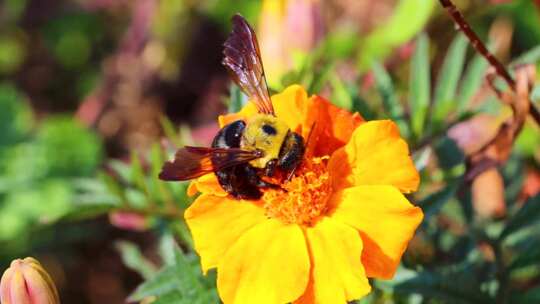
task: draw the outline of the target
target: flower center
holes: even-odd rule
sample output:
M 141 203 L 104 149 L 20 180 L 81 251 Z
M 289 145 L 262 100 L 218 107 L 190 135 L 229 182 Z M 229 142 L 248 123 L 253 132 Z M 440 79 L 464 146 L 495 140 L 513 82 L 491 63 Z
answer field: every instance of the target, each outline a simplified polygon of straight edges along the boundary
M 331 186 L 329 176 L 327 169 L 328 156 L 305 159 L 303 163 L 296 171 L 294 176 L 288 181 L 281 185 L 282 189 L 269 189 L 265 190 L 262 198 L 264 208 L 267 216 L 279 219 L 287 223 L 293 223 L 310 226 L 320 215 L 324 214 L 327 209 L 327 203 L 331 190 Z

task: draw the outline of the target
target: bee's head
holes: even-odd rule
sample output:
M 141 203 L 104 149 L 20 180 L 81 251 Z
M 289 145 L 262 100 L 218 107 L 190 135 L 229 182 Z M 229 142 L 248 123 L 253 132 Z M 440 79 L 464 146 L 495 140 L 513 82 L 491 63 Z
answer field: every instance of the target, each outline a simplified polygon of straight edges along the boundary
M 241 147 L 248 150 L 260 150 L 264 152 L 264 156 L 251 162 L 252 165 L 259 168 L 264 168 L 267 162 L 273 159 L 277 159 L 282 145 L 289 131 L 289 127 L 285 123 L 274 116 L 266 114 L 256 114 L 247 121 L 247 125 L 244 131 L 241 143 Z

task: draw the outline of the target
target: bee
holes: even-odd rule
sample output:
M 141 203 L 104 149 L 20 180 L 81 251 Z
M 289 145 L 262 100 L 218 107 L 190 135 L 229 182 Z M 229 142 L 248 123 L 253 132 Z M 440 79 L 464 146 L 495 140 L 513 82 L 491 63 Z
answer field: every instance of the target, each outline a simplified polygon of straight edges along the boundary
M 269 93 L 257 39 L 254 31 L 248 23 L 241 15 L 237 14 L 232 18 L 233 30 L 224 44 L 224 58 L 222 62 L 233 80 L 256 106 L 258 113 L 247 119 L 235 121 L 221 128 L 214 138 L 210 147 L 195 147 L 187 146 L 177 151 L 173 160 L 165 163 L 159 175 L 160 179 L 167 181 L 179 181 L 193 179 L 212 172 L 216 174 L 219 183 L 226 192 L 238 199 L 256 200 L 262 196 L 261 188 L 279 188 L 279 185 L 265 181 L 263 177 L 274 177 L 278 171 L 281 176 L 291 177 L 296 169 L 301 164 L 305 150 L 304 138 L 291 130 L 285 122 L 276 117 Z

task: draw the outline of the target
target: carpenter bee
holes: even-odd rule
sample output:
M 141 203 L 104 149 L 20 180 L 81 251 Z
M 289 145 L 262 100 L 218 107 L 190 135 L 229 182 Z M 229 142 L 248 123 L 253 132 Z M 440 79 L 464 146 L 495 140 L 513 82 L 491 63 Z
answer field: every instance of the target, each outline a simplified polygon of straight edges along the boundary
M 277 171 L 282 176 L 291 177 L 302 161 L 305 149 L 304 140 L 300 135 L 290 130 L 285 122 L 276 117 L 268 90 L 258 44 L 254 31 L 244 18 L 237 14 L 232 18 L 233 30 L 224 44 L 224 58 L 222 62 L 235 82 L 256 106 L 258 113 L 247 119 L 235 121 L 223 127 L 214 138 L 210 148 L 202 147 L 191 147 L 187 146 L 177 151 L 174 160 L 165 163 L 159 176 L 161 180 L 172 181 L 189 180 L 211 172 L 215 173 L 220 184 L 224 190 L 236 198 L 243 199 L 259 199 L 262 194 L 259 188 L 279 188 L 278 185 L 265 181 L 263 177 L 274 177 Z

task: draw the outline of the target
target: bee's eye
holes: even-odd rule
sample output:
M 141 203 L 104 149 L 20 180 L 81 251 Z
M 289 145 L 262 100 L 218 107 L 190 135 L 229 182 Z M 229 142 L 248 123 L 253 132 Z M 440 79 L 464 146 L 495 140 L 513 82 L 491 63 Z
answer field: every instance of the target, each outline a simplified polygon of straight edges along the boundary
M 262 127 L 263 132 L 269 135 L 276 135 L 277 133 L 276 129 L 270 125 L 266 124 L 265 123 Z

